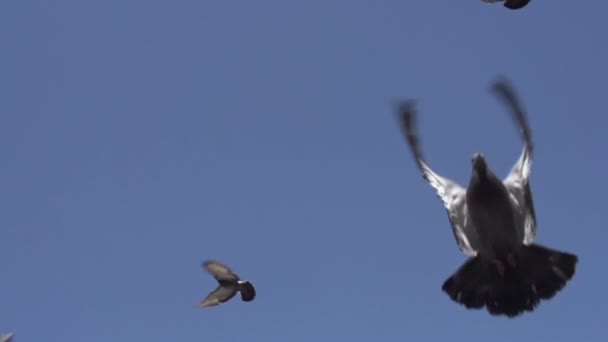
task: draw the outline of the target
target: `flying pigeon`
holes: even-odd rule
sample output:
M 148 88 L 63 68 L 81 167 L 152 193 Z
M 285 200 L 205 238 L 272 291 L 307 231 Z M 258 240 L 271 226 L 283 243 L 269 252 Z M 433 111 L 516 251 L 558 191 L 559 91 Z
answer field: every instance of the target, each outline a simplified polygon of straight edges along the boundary
M 514 10 L 520 9 L 526 6 L 530 1 L 531 0 L 481 0 L 481 1 L 489 3 L 504 2 L 504 7 Z
M 416 126 L 415 102 L 411 100 L 399 103 L 398 112 L 401 127 L 424 179 L 428 181 L 444 204 L 458 246 L 469 258 L 455 273 L 444 282 L 442 289 L 453 300 L 470 309 L 479 309 L 485 307 L 491 315 L 505 315 L 511 318 L 521 315 L 525 311 L 533 311 L 539 304 L 541 299 L 550 299 L 573 277 L 578 259 L 576 255 L 552 249 L 533 243 L 536 236 L 536 219 L 529 180 L 532 161 L 533 146 L 530 131 L 524 111 L 512 88 L 506 80 L 498 80 L 493 85 L 493 90 L 510 109 L 512 116 L 520 128 L 524 143 L 524 148 L 519 158 L 505 179 L 501 181 L 490 169 L 483 154 L 477 153 L 472 157 L 472 173 L 467 189 L 433 171 L 425 161 L 422 154 Z
M 13 341 L 13 337 L 15 334 L 14 332 L 10 332 L 5 334 L 4 334 L 0 336 L 0 342 L 9 342 Z
M 236 295 L 237 292 L 240 292 L 242 301 L 249 302 L 255 298 L 256 292 L 254 286 L 248 281 L 242 281 L 237 274 L 232 271 L 228 266 L 218 262 L 209 260 L 202 263 L 203 268 L 215 278 L 220 285 L 196 306 L 200 308 L 218 305 L 227 301 Z

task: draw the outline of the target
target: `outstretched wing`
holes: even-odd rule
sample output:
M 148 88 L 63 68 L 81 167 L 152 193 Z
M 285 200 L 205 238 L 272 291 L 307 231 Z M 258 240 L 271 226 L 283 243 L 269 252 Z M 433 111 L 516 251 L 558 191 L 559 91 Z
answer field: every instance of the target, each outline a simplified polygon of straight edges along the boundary
M 521 229 L 518 233 L 524 244 L 530 244 L 535 240 L 536 234 L 536 219 L 532 195 L 530 187 L 530 179 L 532 161 L 533 145 L 531 134 L 526 114 L 512 86 L 504 79 L 500 79 L 493 84 L 493 90 L 509 109 L 510 113 L 521 132 L 524 143 L 523 150 L 519 158 L 503 182 L 511 196 L 511 199 L 518 213 L 518 225 Z
M 204 299 L 196 306 L 200 308 L 218 305 L 227 301 L 234 297 L 237 292 L 235 289 L 220 285 L 214 290 Z
M 204 269 L 208 272 L 215 278 L 219 281 L 221 280 L 238 281 L 239 279 L 238 275 L 231 270 L 228 266 L 219 262 L 212 260 L 208 260 L 203 262 Z
M 414 107 L 414 101 L 406 101 L 399 104 L 398 109 L 398 114 L 402 130 L 406 138 L 418 167 L 423 174 L 423 178 L 435 189 L 438 196 L 442 201 L 446 209 L 453 231 L 456 240 L 462 252 L 470 256 L 475 256 L 480 245 L 478 237 L 472 225 L 468 223 L 467 217 L 466 194 L 466 190 L 461 186 L 452 180 L 442 177 L 433 171 L 424 160 L 421 150 L 417 132 L 416 119 L 416 115 Z

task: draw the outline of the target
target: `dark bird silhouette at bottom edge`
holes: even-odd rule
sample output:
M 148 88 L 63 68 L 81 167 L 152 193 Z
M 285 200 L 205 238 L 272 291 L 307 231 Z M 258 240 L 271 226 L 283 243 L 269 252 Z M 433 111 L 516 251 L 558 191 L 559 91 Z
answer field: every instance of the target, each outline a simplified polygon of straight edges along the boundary
M 528 5 L 528 3 L 532 0 L 481 0 L 484 2 L 493 3 L 500 2 L 504 2 L 503 6 L 507 8 L 512 10 L 516 10 L 521 9 Z

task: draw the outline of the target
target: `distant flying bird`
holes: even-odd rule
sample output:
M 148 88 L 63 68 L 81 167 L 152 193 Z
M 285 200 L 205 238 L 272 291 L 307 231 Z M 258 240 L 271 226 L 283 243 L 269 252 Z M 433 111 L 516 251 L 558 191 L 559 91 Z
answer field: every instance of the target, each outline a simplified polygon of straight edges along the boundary
M 504 2 L 504 7 L 514 10 L 520 9 L 526 6 L 530 1 L 531 0 L 481 0 L 481 1 L 490 3 L 503 2 Z
M 13 338 L 15 334 L 14 332 L 10 332 L 5 334 L 4 334 L 0 336 L 0 342 L 9 342 L 13 341 Z
M 462 252 L 470 257 L 441 287 L 452 299 L 468 308 L 485 308 L 493 315 L 517 316 L 526 311 L 533 311 L 542 299 L 550 299 L 573 277 L 578 259 L 576 255 L 555 250 L 533 243 L 536 235 L 536 219 L 529 180 L 532 161 L 533 144 L 525 113 L 511 86 L 504 79 L 493 83 L 493 90 L 510 108 L 511 113 L 521 130 L 524 142 L 523 152 L 505 179 L 501 181 L 491 170 L 482 154 L 476 153 L 472 159 L 472 172 L 468 189 L 434 172 L 424 160 L 417 133 L 414 100 L 400 103 L 398 110 L 401 127 L 423 176 L 436 191 L 446 208 L 455 238 Z
M 229 267 L 221 263 L 214 261 L 205 261 L 202 265 L 204 269 L 214 277 L 220 285 L 196 306 L 200 308 L 219 305 L 229 300 L 236 295 L 237 292 L 240 292 L 242 301 L 249 302 L 255 298 L 256 292 L 254 286 L 248 281 L 242 281 L 237 274 L 232 271 Z

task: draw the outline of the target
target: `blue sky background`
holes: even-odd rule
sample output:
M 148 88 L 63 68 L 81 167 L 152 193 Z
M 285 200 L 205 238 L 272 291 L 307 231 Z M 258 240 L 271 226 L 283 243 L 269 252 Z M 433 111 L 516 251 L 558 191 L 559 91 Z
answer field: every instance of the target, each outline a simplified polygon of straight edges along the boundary
M 602 341 L 608 314 L 605 217 L 608 73 L 606 2 L 534 1 L 525 9 L 515 12 L 476 0 L 413 1 L 147 0 L 78 0 L 30 1 L 1 1 L 0 7 L 0 331 L 15 330 L 19 341 L 294 341 L 444 341 L 448 339 L 475 341 Z M 484 311 L 469 311 L 451 301 L 439 288 L 465 259 L 456 245 L 445 213 L 430 186 L 420 177 L 395 120 L 392 104 L 400 98 L 418 98 L 419 123 L 427 160 L 439 172 L 466 185 L 473 152 L 484 152 L 497 175 L 504 176 L 521 152 L 521 139 L 503 107 L 487 88 L 499 73 L 510 77 L 528 110 L 536 146 L 532 182 L 539 225 L 537 242 L 580 255 L 576 278 L 552 300 L 516 320 L 491 317 Z M 257 286 L 258 296 L 253 303 L 232 302 L 205 310 L 192 309 L 217 283 L 199 267 L 207 257 L 223 261 Z

